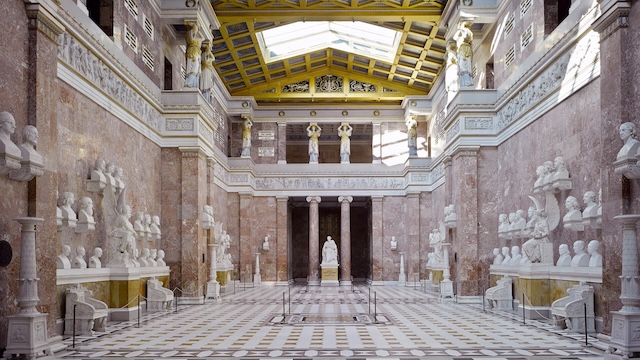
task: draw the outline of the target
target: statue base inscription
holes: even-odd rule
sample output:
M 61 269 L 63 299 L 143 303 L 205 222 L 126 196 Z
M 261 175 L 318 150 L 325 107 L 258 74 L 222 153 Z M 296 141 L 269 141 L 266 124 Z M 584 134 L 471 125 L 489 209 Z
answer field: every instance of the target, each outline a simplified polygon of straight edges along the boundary
M 338 264 L 321 264 L 321 286 L 339 286 L 338 275 Z

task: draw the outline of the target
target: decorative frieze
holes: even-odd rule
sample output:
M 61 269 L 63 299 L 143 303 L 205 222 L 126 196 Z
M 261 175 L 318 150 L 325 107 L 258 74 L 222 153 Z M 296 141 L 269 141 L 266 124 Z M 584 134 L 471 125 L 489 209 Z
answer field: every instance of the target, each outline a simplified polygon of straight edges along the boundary
M 460 133 L 460 120 L 458 120 L 447 130 L 446 135 L 446 141 L 449 142 L 457 135 Z
M 401 189 L 405 187 L 405 179 L 361 177 L 357 178 L 291 178 L 278 177 L 278 178 L 255 179 L 255 188 L 259 190 L 283 190 L 296 189 L 300 190 L 309 189 L 316 189 L 329 190 L 336 189 L 386 190 Z
M 493 130 L 493 118 L 489 117 L 483 117 L 477 118 L 465 117 L 465 130 Z
M 192 119 L 166 119 L 165 129 L 168 131 L 193 131 L 194 129 L 194 120 Z

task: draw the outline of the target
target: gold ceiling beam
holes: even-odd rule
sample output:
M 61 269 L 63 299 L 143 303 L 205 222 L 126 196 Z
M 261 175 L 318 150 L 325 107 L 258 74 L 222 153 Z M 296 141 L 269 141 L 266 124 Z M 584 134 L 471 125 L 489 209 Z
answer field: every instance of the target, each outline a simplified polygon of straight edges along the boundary
M 406 10 L 392 11 L 359 10 L 339 11 L 333 11 L 329 10 L 313 11 L 308 10 L 303 12 L 296 10 L 292 11 L 286 10 L 251 10 L 237 11 L 221 10 L 216 12 L 216 15 L 222 24 L 233 24 L 246 21 L 250 18 L 255 22 L 273 22 L 275 18 L 280 22 L 313 21 L 354 21 L 373 22 L 377 21 L 384 22 L 408 22 L 417 21 L 433 25 L 440 21 L 440 15 L 438 11 L 421 11 L 413 13 Z

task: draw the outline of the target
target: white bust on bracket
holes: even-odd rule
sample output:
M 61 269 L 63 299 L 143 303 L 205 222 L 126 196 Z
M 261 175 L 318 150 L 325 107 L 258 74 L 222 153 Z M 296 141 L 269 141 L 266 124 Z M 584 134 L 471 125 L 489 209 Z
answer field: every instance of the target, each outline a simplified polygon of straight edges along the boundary
M 88 197 L 83 197 L 80 203 L 80 207 L 78 213 L 78 221 L 75 230 L 76 233 L 84 233 L 95 230 L 95 221 L 93 215 L 94 209 L 93 200 Z
M 556 266 L 571 266 L 572 257 L 571 259 L 571 257 L 569 248 L 567 244 L 563 244 L 559 245 L 559 258 L 557 262 L 556 261 Z
M 616 160 L 613 164 L 615 169 L 615 173 L 620 174 L 630 179 L 640 178 L 640 166 L 637 165 L 638 160 L 637 156 L 640 149 L 640 141 L 637 140 L 637 126 L 631 122 L 625 122 L 619 126 L 619 134 L 624 143 L 622 148 L 618 152 Z
M 580 240 L 574 242 L 573 248 L 575 254 L 571 262 L 571 267 L 588 267 L 590 258 L 588 253 L 584 250 L 584 241 Z
M 554 163 L 555 171 L 552 177 L 552 186 L 555 191 L 563 191 L 572 189 L 572 181 L 570 177 L 562 156 L 555 157 Z
M 90 180 L 87 181 L 87 191 L 102 194 L 103 190 L 106 185 L 107 179 L 105 175 L 106 167 L 106 162 L 102 159 L 98 158 L 95 162 L 94 168 L 91 172 Z
M 598 213 L 599 205 L 596 201 L 596 196 L 595 192 L 591 191 L 587 191 L 584 195 L 583 200 L 585 204 L 585 208 L 582 214 L 583 222 L 585 226 L 593 226 L 591 225 L 597 226 L 596 222 L 597 222 Z
M 23 130 L 23 142 L 18 146 L 21 151 L 21 168 L 18 170 L 13 170 L 9 173 L 9 177 L 14 180 L 21 181 L 29 181 L 37 176 L 42 176 L 44 167 L 43 158 L 36 150 L 38 138 L 38 131 L 36 127 L 32 125 L 26 125 Z
M 572 196 L 568 196 L 565 202 L 565 205 L 568 211 L 568 212 L 563 218 L 563 222 L 564 228 L 574 231 L 584 231 L 584 227 L 582 219 L 582 214 L 580 210 L 580 206 L 576 198 Z
M 204 205 L 203 207 L 203 211 L 201 215 L 201 225 L 203 229 L 213 229 L 215 224 L 215 222 L 213 214 L 213 210 L 212 206 L 208 205 Z
M 62 196 L 59 200 L 60 205 L 59 206 L 62 222 L 62 227 L 66 227 L 75 228 L 77 224 L 77 215 L 72 207 L 75 201 L 75 195 L 71 192 L 64 192 Z
M 14 144 L 10 137 L 15 132 L 16 124 L 14 116 L 7 112 L 0 112 L 0 175 L 4 175 L 8 174 L 12 171 L 17 171 L 21 169 L 21 151 L 15 143 Z
M 589 263 L 589 267 L 602 267 L 602 256 L 599 251 L 600 244 L 598 240 L 591 240 L 588 244 L 587 249 L 588 253 L 590 256 Z

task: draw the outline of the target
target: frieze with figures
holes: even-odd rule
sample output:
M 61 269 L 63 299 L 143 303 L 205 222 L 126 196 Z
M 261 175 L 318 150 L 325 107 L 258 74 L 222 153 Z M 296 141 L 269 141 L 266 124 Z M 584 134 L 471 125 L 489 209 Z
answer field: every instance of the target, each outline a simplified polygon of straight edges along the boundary
M 406 183 L 405 178 L 374 178 L 370 177 L 362 178 L 283 178 L 272 178 L 256 179 L 255 184 L 256 189 L 260 190 L 295 189 L 324 189 L 328 190 L 339 189 L 357 189 L 386 190 L 401 189 L 405 187 Z
M 161 131 L 162 121 L 161 113 L 152 106 L 130 86 L 124 81 L 100 59 L 82 45 L 72 36 L 66 32 L 58 37 L 59 41 L 58 46 L 58 57 L 96 86 L 101 89 L 112 98 L 134 114 L 142 121 L 152 128 L 159 132 Z

